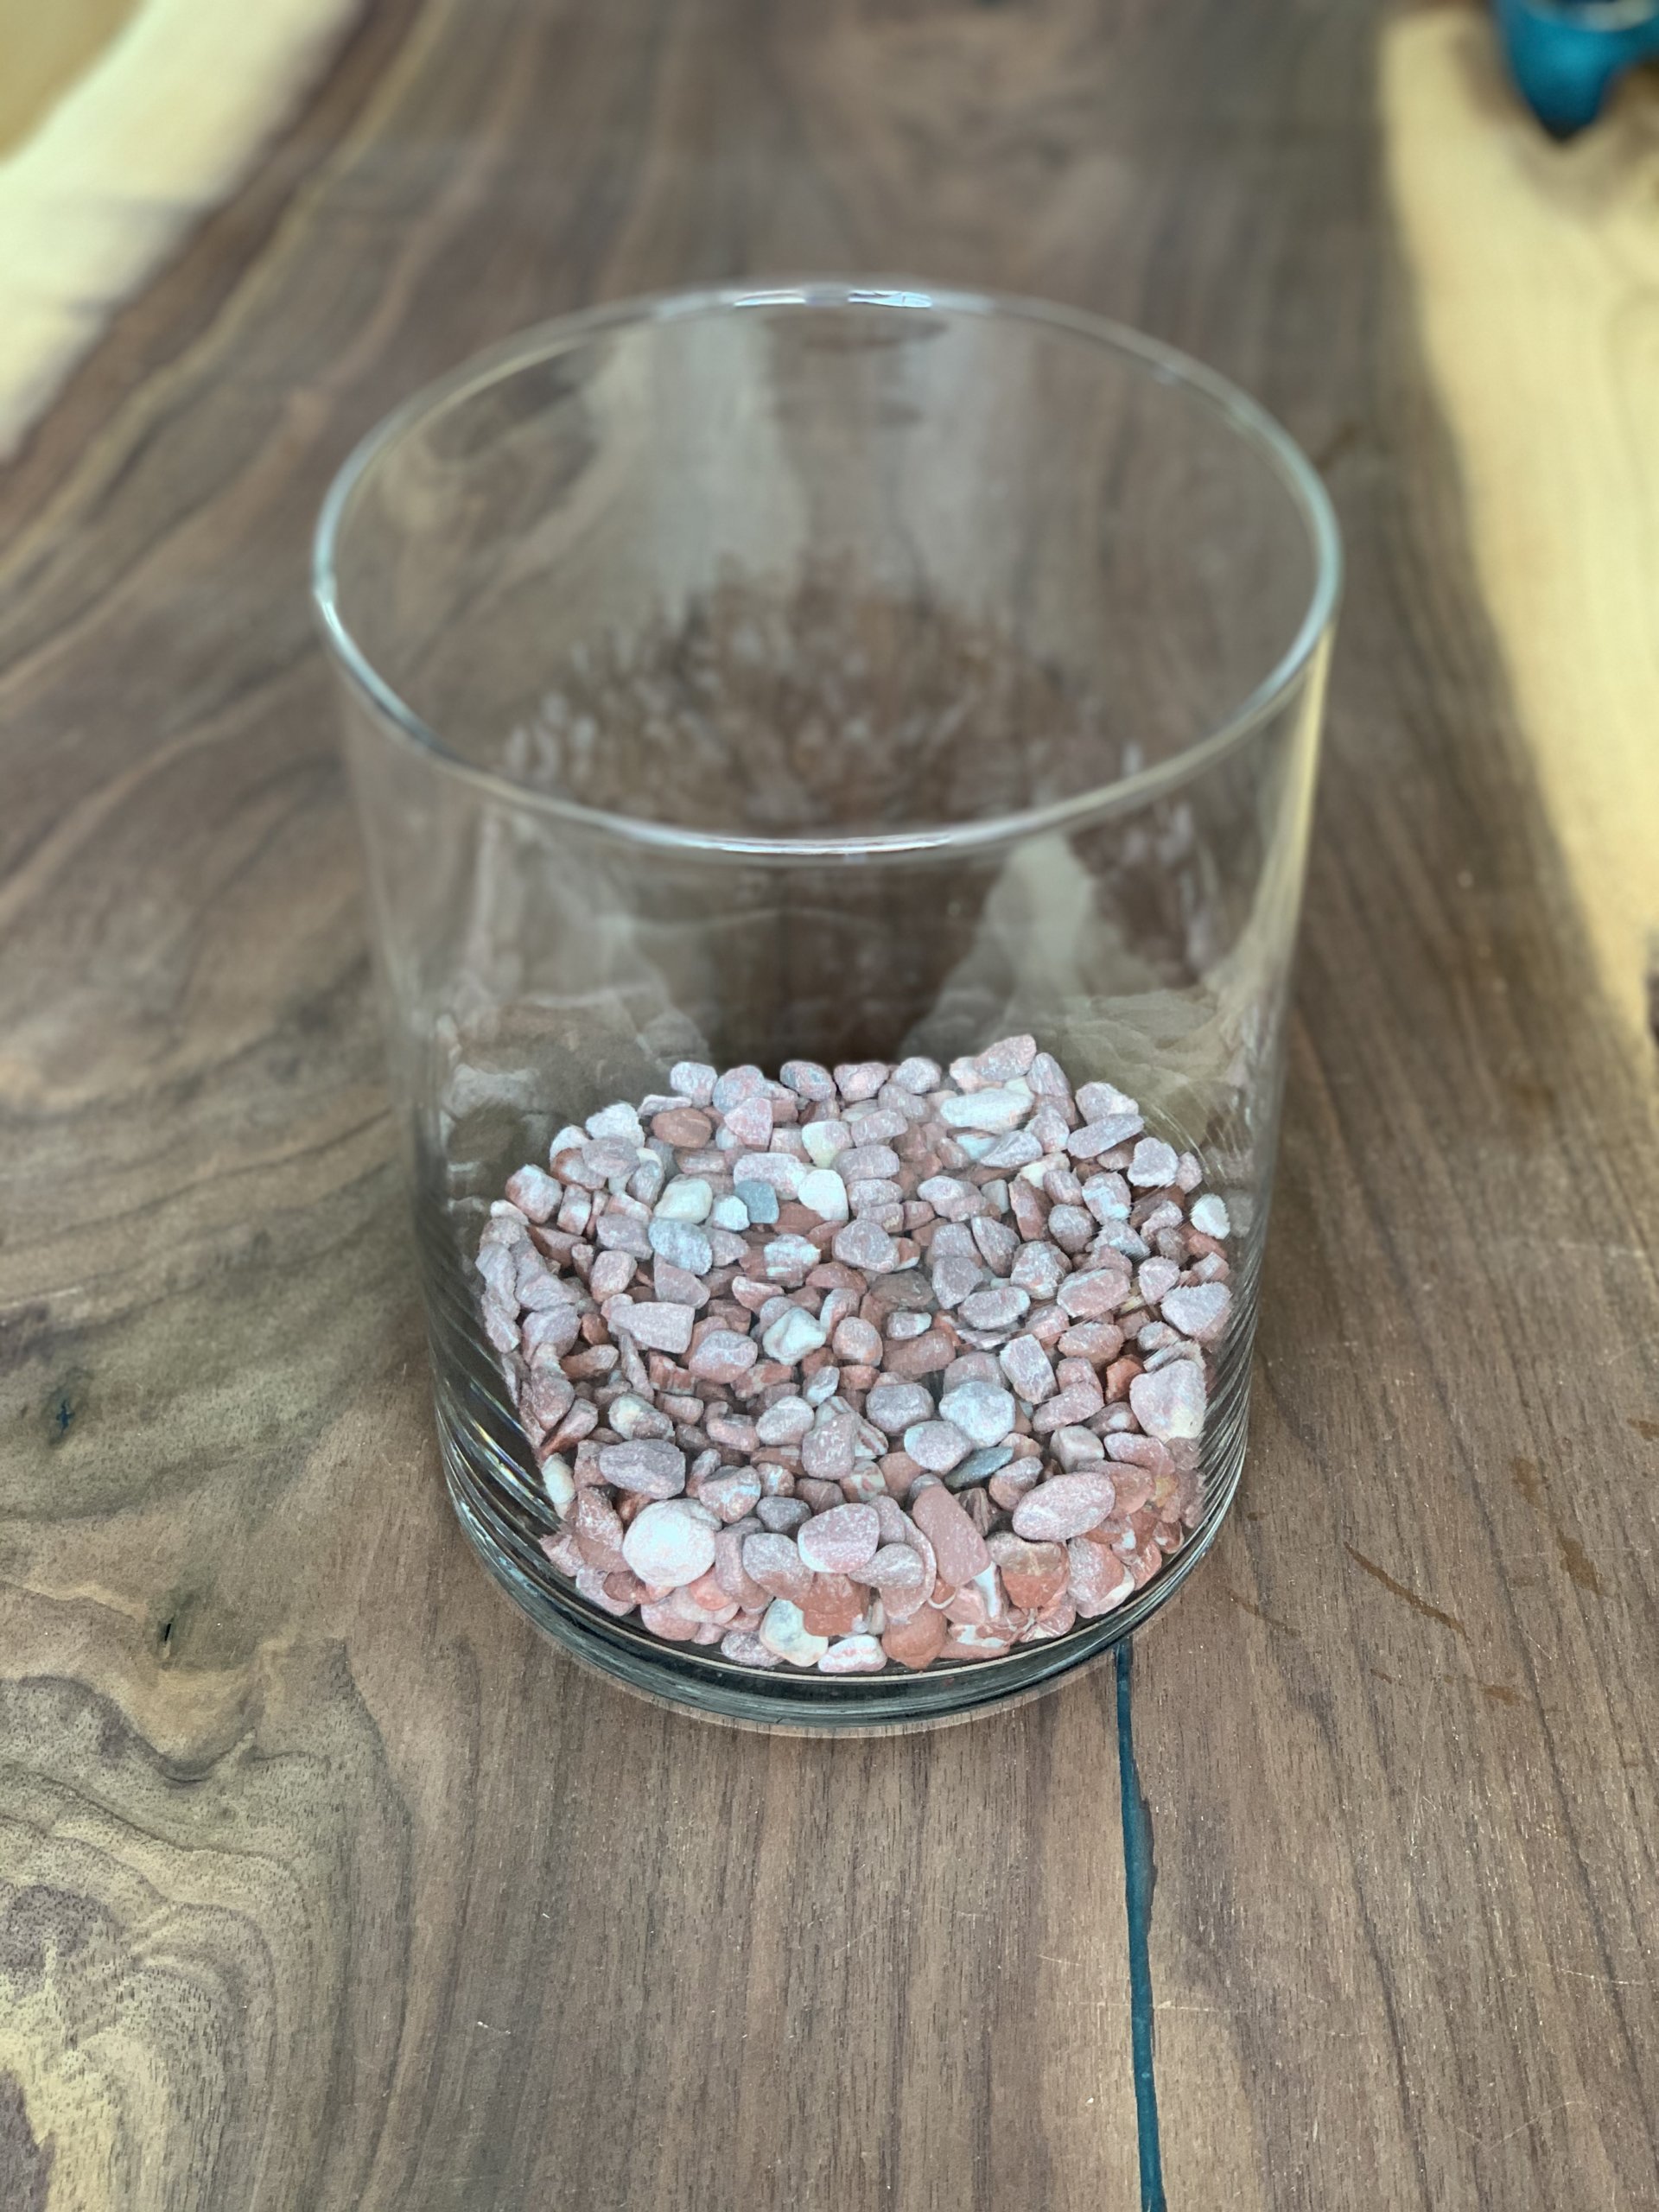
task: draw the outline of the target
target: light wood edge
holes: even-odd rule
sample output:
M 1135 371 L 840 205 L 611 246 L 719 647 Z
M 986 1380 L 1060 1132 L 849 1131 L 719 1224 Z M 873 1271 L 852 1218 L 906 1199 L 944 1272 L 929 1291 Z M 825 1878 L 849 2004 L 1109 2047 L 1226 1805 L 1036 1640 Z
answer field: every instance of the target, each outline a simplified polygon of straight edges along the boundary
M 1659 413 L 1652 404 L 1659 364 L 1659 82 L 1630 79 L 1603 123 L 1564 148 L 1548 139 L 1506 84 L 1487 11 L 1437 9 L 1397 16 L 1384 30 L 1382 84 L 1388 166 L 1428 365 L 1456 450 L 1477 563 L 1544 805 L 1579 901 L 1602 987 L 1626 1029 L 1647 1051 L 1648 982 L 1659 945 Z
M 231 192 L 322 69 L 361 0 L 262 0 L 253 7 L 228 7 L 223 0 L 148 0 L 0 168 L 0 460 L 11 455 L 114 315 L 163 264 L 204 213 Z

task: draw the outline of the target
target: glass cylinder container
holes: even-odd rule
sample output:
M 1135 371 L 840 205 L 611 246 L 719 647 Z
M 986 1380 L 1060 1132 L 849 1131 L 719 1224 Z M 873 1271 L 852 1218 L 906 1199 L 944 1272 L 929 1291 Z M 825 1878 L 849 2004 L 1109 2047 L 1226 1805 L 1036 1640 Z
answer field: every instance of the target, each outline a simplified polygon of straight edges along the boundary
M 1208 1548 L 1233 1497 L 1244 1458 L 1249 1355 L 1278 1120 L 1287 1001 L 1340 560 L 1333 516 L 1313 472 L 1280 429 L 1238 391 L 1161 345 L 1084 315 L 1018 299 L 818 281 L 607 305 L 516 337 L 414 397 L 363 442 L 330 491 L 316 539 L 315 597 L 341 682 L 397 1104 L 406 1132 L 446 1475 L 462 1526 L 496 1579 L 562 1644 L 635 1687 L 727 1718 L 832 1727 L 938 1719 L 1052 1681 L 1147 1618 Z M 885 1110 L 852 1078 L 853 1104 L 786 1067 L 904 1063 L 931 1140 L 911 1152 L 1027 1242 L 1081 1217 L 1066 1263 L 1130 1278 L 1105 1332 L 1075 1336 L 1038 1263 L 1021 1313 L 1077 1383 L 1063 1473 L 1123 1450 L 1135 1372 L 1186 1357 L 1208 1380 L 1201 1430 L 1146 1449 L 1180 1504 L 1129 1512 L 1112 1541 L 1135 1571 L 1092 1608 L 1021 1613 L 1023 1641 L 952 1627 L 930 1664 L 884 1663 L 871 1593 L 841 1662 L 733 1641 L 715 1598 L 658 1594 L 650 1617 L 568 1540 L 578 1492 L 625 1433 L 681 1436 L 694 1469 L 705 1459 L 684 1344 L 647 1342 L 660 1179 L 677 1167 L 653 1119 L 708 1108 L 706 1066 L 771 1100 L 797 1166 L 807 1122 Z M 846 1496 L 921 1510 L 920 1431 L 871 1435 L 871 1375 L 922 1330 L 963 1364 L 922 1377 L 930 1394 L 995 1370 L 1008 1338 L 966 1322 L 939 1274 L 931 1202 L 874 1174 L 859 1200 L 907 1242 L 867 1315 L 890 1333 L 840 1389 L 863 1443 Z M 944 1096 L 1008 1084 L 972 1058 L 1008 1038 L 1015 1094 L 1054 1064 L 1095 1103 L 1123 1093 L 1181 1183 L 1161 1193 L 1131 1180 L 1133 1142 L 1090 1154 L 1071 1097 L 1033 1162 Z M 757 1453 L 746 1423 L 805 1390 L 822 1427 L 823 1371 L 873 1339 L 839 1332 L 788 1377 L 758 1348 L 759 1393 L 723 1407 L 722 1476 L 762 1465 L 768 1503 L 800 1477 L 802 1440 Z M 1226 1327 L 1198 1351 L 1154 1306 L 1173 1276 L 1227 1286 Z M 603 1214 L 639 1258 L 631 1300 L 591 1294 Z M 995 1546 L 1016 1489 L 1007 1460 L 979 1502 L 950 1468 L 943 1483 Z M 643 1101 L 644 1147 L 623 1114 L 623 1157 L 580 1165 L 588 1116 Z M 695 1160 L 729 1223 L 742 1143 L 721 1127 Z M 1036 1397 L 1018 1402 L 1015 1478 L 1054 1444 Z M 781 1265 L 767 1289 L 816 1316 L 830 1293 Z M 730 1335 L 751 1325 L 734 1303 L 753 1257 L 712 1277 Z M 759 1529 L 729 1482 L 698 1523 Z M 988 1222 L 982 1286 L 1007 1287 L 1009 1262 Z M 573 1361 L 594 1412 L 558 1424 Z M 1124 1503 L 1145 1473 L 1110 1458 Z M 606 1492 L 631 1530 L 639 1497 Z M 546 1382 L 530 1418 L 527 1358 Z

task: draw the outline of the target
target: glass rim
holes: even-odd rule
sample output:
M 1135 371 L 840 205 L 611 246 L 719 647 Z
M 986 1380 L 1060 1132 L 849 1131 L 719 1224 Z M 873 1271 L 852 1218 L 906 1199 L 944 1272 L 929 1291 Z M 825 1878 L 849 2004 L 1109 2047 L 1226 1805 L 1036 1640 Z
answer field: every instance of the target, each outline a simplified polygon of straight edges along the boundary
M 421 388 L 378 421 L 353 448 L 332 480 L 320 512 L 312 544 L 311 599 L 324 641 L 349 684 L 392 732 L 433 766 L 500 802 L 563 820 L 593 835 L 677 855 L 756 862 L 843 861 L 950 855 L 1068 829 L 1150 801 L 1181 786 L 1230 753 L 1282 706 L 1313 666 L 1334 620 L 1342 588 L 1342 542 L 1330 497 L 1312 463 L 1276 419 L 1235 384 L 1178 349 L 1110 319 L 1023 295 L 959 289 L 901 279 L 810 278 L 652 293 L 590 307 L 531 327 L 495 343 Z M 1300 516 L 1313 557 L 1313 582 L 1300 622 L 1280 658 L 1236 706 L 1162 761 L 1058 800 L 1009 813 L 886 832 L 757 836 L 709 830 L 587 806 L 471 761 L 450 747 L 381 674 L 348 627 L 340 607 L 339 545 L 352 499 L 381 459 L 422 421 L 601 331 L 749 311 L 796 308 L 925 311 L 1039 326 L 1092 343 L 1206 406 L 1269 466 Z

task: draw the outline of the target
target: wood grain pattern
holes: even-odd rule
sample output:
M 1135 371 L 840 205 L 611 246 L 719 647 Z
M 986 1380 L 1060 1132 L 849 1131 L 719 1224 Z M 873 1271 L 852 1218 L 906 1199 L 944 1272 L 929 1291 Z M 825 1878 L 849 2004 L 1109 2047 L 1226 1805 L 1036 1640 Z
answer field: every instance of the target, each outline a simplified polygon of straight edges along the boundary
M 494 334 L 587 298 L 756 270 L 883 267 L 1052 292 L 1152 327 L 1254 385 L 1328 467 L 1352 568 L 1313 880 L 1250 1473 L 1220 1550 L 1140 1651 L 1136 1736 L 1158 1853 L 1151 1957 L 1170 2204 L 1543 2209 L 1656 2202 L 1653 1503 L 1659 1469 L 1654 1067 L 1600 982 L 1586 900 L 1544 798 L 1522 665 L 1460 499 L 1458 405 L 1431 380 L 1418 322 L 1435 314 L 1386 194 L 1375 11 L 1366 5 L 832 0 L 809 10 L 719 0 L 378 0 L 305 113 L 84 362 L 0 484 L 0 2202 L 67 2212 L 302 2212 L 543 2205 L 573 2212 L 1129 2206 L 1138 2189 L 1110 1677 L 929 1739 L 834 1745 L 740 1736 L 654 1713 L 557 1659 L 487 1587 L 451 1524 L 438 1479 L 328 696 L 300 586 L 310 515 L 350 441 L 394 399 Z

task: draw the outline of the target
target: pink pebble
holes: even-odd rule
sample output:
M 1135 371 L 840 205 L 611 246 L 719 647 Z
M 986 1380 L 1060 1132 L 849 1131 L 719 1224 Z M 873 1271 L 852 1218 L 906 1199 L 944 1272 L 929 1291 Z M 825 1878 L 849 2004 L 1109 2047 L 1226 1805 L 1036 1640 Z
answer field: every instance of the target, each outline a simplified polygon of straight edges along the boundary
M 811 1592 L 812 1573 L 801 1556 L 795 1540 L 785 1533 L 766 1531 L 750 1535 L 743 1545 L 742 1567 L 752 1580 L 773 1598 L 787 1598 L 798 1604 Z
M 724 1383 L 735 1382 L 756 1363 L 760 1351 L 752 1338 L 730 1330 L 713 1328 L 690 1351 L 686 1363 L 691 1374 L 701 1379 Z
M 1069 1569 L 1067 1593 L 1081 1618 L 1094 1618 L 1115 1609 L 1133 1592 L 1136 1583 L 1133 1571 L 1107 1548 L 1080 1535 L 1072 1539 L 1067 1546 Z
M 851 1573 L 867 1567 L 875 1557 L 880 1541 L 880 1523 L 874 1510 L 868 1504 L 844 1504 L 814 1516 L 798 1530 L 796 1542 L 800 1559 L 816 1573 Z
M 991 1564 L 985 1541 L 955 1496 L 936 1482 L 912 1497 L 910 1511 L 914 1522 L 931 1544 L 940 1577 L 947 1583 L 959 1587 Z
M 1087 1471 L 1054 1476 L 1022 1497 L 1013 1511 L 1014 1534 L 1033 1541 L 1061 1541 L 1082 1535 L 1110 1515 L 1116 1498 L 1112 1479 L 1107 1473 Z

